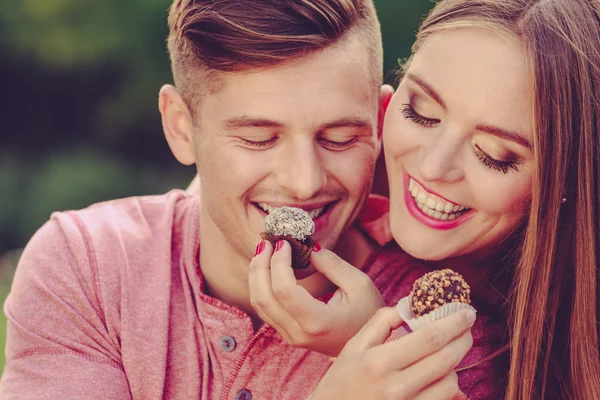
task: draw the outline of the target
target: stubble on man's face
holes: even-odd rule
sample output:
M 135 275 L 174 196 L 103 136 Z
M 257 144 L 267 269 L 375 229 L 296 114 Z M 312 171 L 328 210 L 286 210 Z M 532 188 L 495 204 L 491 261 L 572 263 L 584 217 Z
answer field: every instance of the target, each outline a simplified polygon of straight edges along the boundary
M 291 64 L 241 73 L 222 73 L 223 84 L 218 92 L 205 97 L 198 110 L 199 119 L 196 128 L 196 145 L 198 168 L 202 183 L 202 210 L 210 227 L 202 227 L 205 231 L 221 237 L 231 251 L 248 260 L 252 258 L 256 244 L 260 239 L 264 219 L 269 209 L 285 205 L 301 207 L 313 213 L 316 226 L 315 239 L 323 246 L 332 248 L 341 234 L 357 216 L 370 191 L 379 144 L 377 136 L 378 90 L 374 84 L 369 53 L 359 36 L 352 35 L 331 47 Z

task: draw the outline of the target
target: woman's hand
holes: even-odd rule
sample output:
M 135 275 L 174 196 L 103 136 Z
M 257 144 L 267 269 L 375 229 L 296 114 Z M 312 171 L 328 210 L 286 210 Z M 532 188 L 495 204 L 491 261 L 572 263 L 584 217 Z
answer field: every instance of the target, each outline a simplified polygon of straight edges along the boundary
M 270 242 L 265 241 L 263 251 L 252 259 L 249 269 L 249 285 L 251 304 L 263 320 L 279 332 L 288 344 L 312 350 L 331 356 L 337 356 L 350 338 L 356 334 L 378 309 L 384 306 L 382 297 L 368 276 L 343 260 L 334 253 L 325 249 L 311 252 L 311 264 L 328 279 L 339 288 L 327 304 L 316 299 L 303 287 L 298 284 L 291 266 L 291 248 L 288 242 L 284 241 L 281 250 L 274 252 Z
M 382 399 L 449 400 L 464 398 L 458 387 L 457 376 L 454 369 L 473 345 L 470 330 L 476 315 L 462 311 L 428 325 L 422 329 L 394 341 L 384 343 L 392 331 L 401 325 L 402 320 L 395 308 L 383 308 L 367 323 L 355 337 L 351 339 L 311 395 L 309 400 L 354 399 Z

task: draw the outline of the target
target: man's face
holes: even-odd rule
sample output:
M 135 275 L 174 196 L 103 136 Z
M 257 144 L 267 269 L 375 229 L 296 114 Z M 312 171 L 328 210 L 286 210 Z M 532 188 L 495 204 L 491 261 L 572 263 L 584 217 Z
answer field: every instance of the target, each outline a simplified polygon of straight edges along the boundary
M 202 207 L 206 217 L 203 228 L 207 234 L 221 235 L 240 256 L 251 259 L 263 228 L 263 222 L 270 209 L 286 205 L 303 208 L 314 218 L 316 228 L 315 239 L 325 247 L 332 248 L 342 232 L 354 220 L 370 191 L 379 144 L 377 135 L 378 93 L 370 68 L 370 58 L 365 45 L 356 36 L 350 36 L 334 46 L 291 64 L 246 72 L 220 74 L 223 84 L 218 91 L 203 98 L 196 112 L 195 140 L 196 160 L 202 184 Z

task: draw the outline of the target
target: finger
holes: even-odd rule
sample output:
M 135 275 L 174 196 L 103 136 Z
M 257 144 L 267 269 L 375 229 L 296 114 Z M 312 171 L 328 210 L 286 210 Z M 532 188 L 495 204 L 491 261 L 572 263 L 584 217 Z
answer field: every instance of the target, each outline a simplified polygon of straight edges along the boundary
M 291 265 L 292 261 L 290 244 L 287 241 L 283 240 L 276 244 L 281 247 L 273 253 L 270 263 L 271 267 L 271 285 L 276 298 L 282 299 L 291 294 L 298 285 Z
M 400 326 L 404 322 L 396 309 L 392 307 L 386 307 L 378 310 L 375 314 L 351 340 L 347 344 L 343 351 L 348 351 L 352 352 L 367 349 L 382 343 L 388 338 L 392 331 Z
M 452 372 L 426 388 L 415 396 L 413 400 L 455 400 L 460 392 L 457 376 L 455 372 Z
M 470 329 L 474 322 L 475 314 L 471 311 L 462 310 L 438 321 L 430 323 L 423 328 L 397 340 L 386 343 L 374 350 L 378 352 L 387 361 L 389 370 L 396 369 L 403 369 L 424 358 L 438 351 Z M 389 354 L 397 354 L 401 357 L 390 357 Z
M 361 294 L 366 286 L 367 289 L 375 288 L 370 278 L 364 273 L 357 268 L 348 263 L 332 251 L 325 249 L 311 252 L 311 264 L 321 273 L 337 286 L 347 293 L 354 293 Z
M 291 266 L 291 247 L 287 241 L 283 241 L 282 247 L 274 253 L 271 259 L 271 284 L 273 295 L 284 309 L 299 323 L 301 329 L 306 330 L 307 327 L 314 326 L 317 321 L 328 318 L 327 315 L 328 310 L 326 304 L 321 301 L 316 299 L 304 288 L 298 284 Z
M 417 394 L 420 390 L 433 384 L 448 375 L 454 372 L 455 368 L 471 348 L 473 342 L 471 333 L 468 331 L 437 352 L 419 361 L 403 370 L 402 375 L 402 379 L 406 382 L 410 382 L 414 390 L 413 394 Z
M 249 268 L 248 282 L 249 286 L 250 301 L 252 306 L 257 312 L 262 320 L 274 328 L 285 337 L 287 334 L 286 329 L 294 329 L 295 323 L 273 296 L 271 285 L 271 279 L 270 262 L 273 251 L 272 245 L 267 241 L 263 241 L 265 247 L 263 251 L 252 259 Z

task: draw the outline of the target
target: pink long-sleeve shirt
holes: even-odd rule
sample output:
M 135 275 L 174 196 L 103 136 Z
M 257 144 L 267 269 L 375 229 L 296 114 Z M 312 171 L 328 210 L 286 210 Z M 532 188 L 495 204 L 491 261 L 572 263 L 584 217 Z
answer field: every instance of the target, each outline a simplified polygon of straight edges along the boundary
M 180 191 L 172 191 L 165 195 L 124 199 L 98 204 L 80 211 L 57 213 L 35 234 L 22 255 L 4 311 L 9 321 L 5 370 L 0 383 L 0 399 L 232 399 L 304 399 L 312 390 L 331 364 L 327 356 L 287 345 L 275 330 L 265 324 L 255 333 L 249 316 L 240 310 L 205 294 L 199 258 L 199 199 Z M 423 263 L 413 259 L 392 243 L 373 252 L 363 269 L 373 280 L 390 306 L 409 292 L 412 282 L 427 270 Z M 483 379 L 493 370 L 489 362 L 459 373 L 461 387 L 473 400 L 494 392 L 493 385 Z M 462 363 L 469 366 L 494 349 L 485 317 L 480 315 L 473 329 L 476 344 Z

